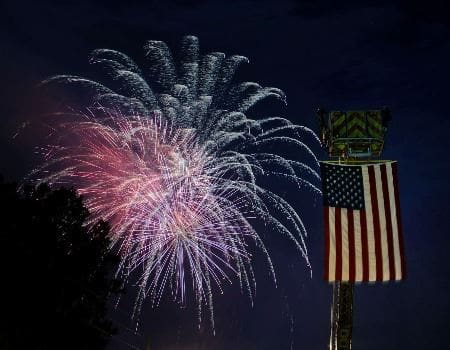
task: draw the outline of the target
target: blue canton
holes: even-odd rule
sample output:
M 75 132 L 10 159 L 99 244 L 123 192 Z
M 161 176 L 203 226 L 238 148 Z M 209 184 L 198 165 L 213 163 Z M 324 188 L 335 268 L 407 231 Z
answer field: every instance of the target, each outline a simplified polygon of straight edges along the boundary
M 361 166 L 344 166 L 335 164 L 321 163 L 321 170 L 324 206 L 346 208 L 356 210 L 364 210 L 364 195 L 362 171 Z

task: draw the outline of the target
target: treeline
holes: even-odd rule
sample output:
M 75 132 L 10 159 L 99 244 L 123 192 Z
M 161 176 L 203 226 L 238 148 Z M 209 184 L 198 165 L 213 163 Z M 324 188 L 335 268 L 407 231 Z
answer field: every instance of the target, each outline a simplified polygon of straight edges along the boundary
M 51 189 L 48 185 L 18 187 L 16 184 L 0 181 L 0 341 L 0 349 L 104 349 L 110 336 L 116 333 L 116 329 L 107 318 L 107 300 L 121 293 L 121 284 L 113 275 L 120 259 L 109 251 L 109 225 L 103 221 L 90 226 L 86 225 L 89 214 L 82 201 L 73 189 Z

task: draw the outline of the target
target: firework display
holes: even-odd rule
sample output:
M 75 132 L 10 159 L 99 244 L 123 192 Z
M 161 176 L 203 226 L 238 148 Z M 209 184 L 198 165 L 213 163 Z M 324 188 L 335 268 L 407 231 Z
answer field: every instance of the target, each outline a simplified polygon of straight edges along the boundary
M 184 304 L 191 290 L 199 307 L 208 305 L 213 323 L 213 284 L 219 288 L 223 282 L 237 278 L 252 300 L 255 289 L 255 278 L 252 266 L 252 253 L 258 249 L 265 257 L 274 280 L 275 274 L 268 250 L 254 226 L 254 222 L 260 221 L 273 232 L 282 234 L 293 242 L 309 266 L 308 254 L 305 239 L 307 233 L 299 213 L 286 199 L 260 182 L 264 177 L 277 178 L 294 183 L 300 188 L 320 194 L 317 158 L 304 139 L 319 141 L 310 129 L 294 124 L 282 117 L 252 119 L 248 116 L 250 108 L 268 96 L 285 101 L 284 93 L 276 88 L 264 87 L 252 82 L 235 83 L 234 78 L 238 65 L 249 61 L 243 56 L 227 56 L 219 52 L 200 54 L 197 37 L 188 36 L 183 39 L 175 60 L 167 45 L 160 41 L 150 41 L 145 45 L 146 63 L 142 71 L 132 59 L 120 52 L 107 49 L 93 50 L 89 62 L 99 67 L 104 76 L 102 83 L 78 76 L 60 75 L 48 79 L 42 84 L 81 88 L 90 99 L 86 113 L 79 113 L 69 121 L 62 119 L 54 129 L 59 141 L 42 149 L 45 162 L 31 174 L 36 179 L 56 184 L 74 186 L 84 197 L 93 221 L 103 218 L 110 223 L 113 247 L 119 249 L 123 258 L 119 272 L 125 276 L 137 272 L 139 290 L 135 309 L 138 313 L 146 296 L 157 305 L 166 291 L 172 294 L 175 299 Z M 292 159 L 281 152 L 286 145 L 296 157 Z

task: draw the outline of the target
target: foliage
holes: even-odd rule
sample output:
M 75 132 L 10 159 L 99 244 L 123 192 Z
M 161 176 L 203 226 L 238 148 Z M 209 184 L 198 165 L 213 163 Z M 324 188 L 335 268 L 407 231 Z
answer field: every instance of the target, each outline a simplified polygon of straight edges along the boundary
M 101 221 L 91 226 L 85 225 L 90 213 L 83 205 L 82 198 L 72 189 L 52 189 L 46 185 L 22 187 L 19 191 L 15 184 L 7 184 L 0 182 L 0 249 L 0 265 L 2 281 L 0 304 L 0 347 L 8 349 L 30 348 L 35 349 L 44 349 L 60 347 L 67 349 L 93 349 L 104 348 L 108 339 L 115 331 L 113 325 L 106 317 L 108 298 L 120 292 L 120 282 L 109 274 L 118 262 L 118 258 L 109 251 L 108 224 Z

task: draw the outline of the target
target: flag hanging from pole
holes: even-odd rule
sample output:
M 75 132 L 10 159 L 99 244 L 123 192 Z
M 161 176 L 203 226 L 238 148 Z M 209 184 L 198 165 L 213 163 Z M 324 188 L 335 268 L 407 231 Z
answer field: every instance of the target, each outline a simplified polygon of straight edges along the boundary
M 354 165 L 339 164 L 331 162 L 321 162 L 321 169 L 324 205 L 325 239 L 325 272 L 324 276 L 327 281 L 373 282 L 378 281 L 400 280 L 405 277 L 405 264 L 404 251 L 397 179 L 397 162 L 387 161 L 382 163 Z

